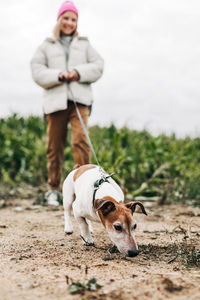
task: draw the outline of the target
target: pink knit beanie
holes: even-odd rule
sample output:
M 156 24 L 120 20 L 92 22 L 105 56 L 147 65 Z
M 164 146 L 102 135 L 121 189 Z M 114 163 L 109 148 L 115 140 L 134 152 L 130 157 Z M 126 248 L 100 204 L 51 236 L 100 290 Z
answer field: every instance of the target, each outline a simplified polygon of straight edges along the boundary
M 77 16 L 78 18 L 78 11 L 73 2 L 69 1 L 65 1 L 61 6 L 58 12 L 57 19 L 58 20 L 60 16 L 64 13 L 68 11 L 70 11 L 74 12 Z

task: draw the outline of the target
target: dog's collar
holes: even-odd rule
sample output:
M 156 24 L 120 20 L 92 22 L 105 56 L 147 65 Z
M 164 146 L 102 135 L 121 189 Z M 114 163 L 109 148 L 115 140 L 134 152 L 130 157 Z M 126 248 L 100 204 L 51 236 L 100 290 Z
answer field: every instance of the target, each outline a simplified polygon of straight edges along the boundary
M 108 178 L 112 177 L 114 174 L 113 172 L 112 174 L 110 174 L 107 176 L 105 176 L 95 181 L 94 185 L 93 200 L 93 205 L 94 207 L 95 196 L 97 191 L 103 183 L 108 182 L 106 183 L 110 183 L 108 180 Z

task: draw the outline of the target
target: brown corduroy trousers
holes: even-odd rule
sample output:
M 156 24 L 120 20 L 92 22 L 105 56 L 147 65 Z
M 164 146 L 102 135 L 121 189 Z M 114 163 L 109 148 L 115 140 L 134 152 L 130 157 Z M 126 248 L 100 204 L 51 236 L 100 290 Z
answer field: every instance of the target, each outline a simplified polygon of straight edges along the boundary
M 62 167 L 64 147 L 65 147 L 67 138 L 67 128 L 69 123 L 71 124 L 72 146 L 73 156 L 74 160 L 74 164 L 84 165 L 90 163 L 90 148 L 79 119 L 76 111 L 74 103 L 72 101 L 68 101 L 68 108 L 65 110 L 59 111 L 46 115 L 47 123 L 47 131 L 48 139 L 47 154 L 48 184 L 48 188 L 52 190 L 56 190 L 60 189 L 60 185 L 62 172 Z M 82 117 L 84 123 L 86 127 L 88 122 L 89 112 L 88 106 L 78 104 L 78 108 Z

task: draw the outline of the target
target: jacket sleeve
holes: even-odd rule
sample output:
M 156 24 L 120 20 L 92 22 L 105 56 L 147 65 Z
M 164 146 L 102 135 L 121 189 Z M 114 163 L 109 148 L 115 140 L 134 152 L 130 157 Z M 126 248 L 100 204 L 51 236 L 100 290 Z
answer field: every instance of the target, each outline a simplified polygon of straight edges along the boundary
M 61 70 L 48 68 L 48 64 L 47 59 L 45 52 L 44 45 L 41 45 L 36 51 L 31 61 L 31 68 L 33 80 L 40 86 L 46 89 L 54 87 L 61 84 L 63 83 L 58 80 L 59 72 L 60 74 Z
M 88 42 L 87 55 L 87 63 L 81 64 L 74 67 L 76 68 L 74 68 L 78 73 L 80 77 L 79 82 L 84 83 L 91 83 L 96 81 L 102 76 L 103 70 L 104 61 L 103 60 L 101 57 L 92 46 Z

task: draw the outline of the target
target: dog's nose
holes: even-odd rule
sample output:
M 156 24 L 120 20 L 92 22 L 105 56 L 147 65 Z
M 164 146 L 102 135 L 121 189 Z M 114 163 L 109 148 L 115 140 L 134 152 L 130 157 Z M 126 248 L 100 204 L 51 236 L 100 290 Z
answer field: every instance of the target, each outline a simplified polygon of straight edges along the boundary
M 139 253 L 139 251 L 137 250 L 131 250 L 129 251 L 128 252 L 128 256 L 130 257 L 134 257 L 138 255 Z

